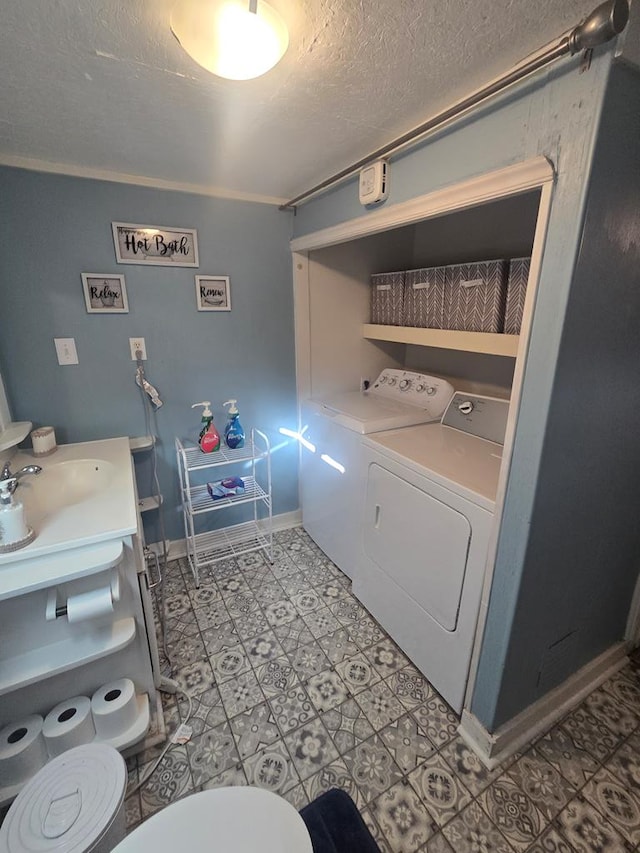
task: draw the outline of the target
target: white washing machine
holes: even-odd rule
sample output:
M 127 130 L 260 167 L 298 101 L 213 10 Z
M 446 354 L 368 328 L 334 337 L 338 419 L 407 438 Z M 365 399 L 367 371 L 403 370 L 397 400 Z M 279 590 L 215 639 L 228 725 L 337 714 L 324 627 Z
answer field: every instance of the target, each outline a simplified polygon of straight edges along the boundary
M 362 440 L 367 434 L 439 420 L 453 393 L 453 387 L 445 380 L 420 373 L 397 369 L 385 369 L 367 392 L 345 392 L 322 400 L 309 400 L 301 405 L 302 429 L 300 480 L 300 495 L 304 528 L 319 546 L 344 573 L 353 579 L 360 545 L 362 508 L 365 486 L 365 474 L 362 462 Z
M 366 477 L 362 548 L 360 553 L 353 586 L 354 592 L 436 689 L 459 714 L 463 704 L 480 601 L 500 467 L 509 401 L 458 392 L 454 395 L 440 423 L 380 433 L 363 440 L 363 452 Z

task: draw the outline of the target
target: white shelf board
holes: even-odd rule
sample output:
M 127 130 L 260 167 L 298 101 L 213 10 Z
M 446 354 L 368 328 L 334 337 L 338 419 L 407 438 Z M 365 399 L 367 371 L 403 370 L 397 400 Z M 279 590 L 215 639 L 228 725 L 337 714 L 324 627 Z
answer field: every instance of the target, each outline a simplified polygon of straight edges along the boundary
M 368 339 L 379 340 L 471 352 L 513 357 L 517 355 L 519 340 L 519 336 L 496 333 L 474 332 L 372 324 L 363 324 L 363 336 Z
M 6 428 L 0 431 L 0 452 L 15 446 L 25 439 L 32 427 L 32 422 L 12 422 L 7 424 Z
M 131 452 L 134 453 L 150 450 L 155 444 L 155 436 L 147 435 L 137 437 L 129 438 L 129 443 Z
M 204 453 L 199 446 L 186 444 L 176 438 L 176 446 L 184 458 L 184 466 L 187 471 L 199 470 L 234 463 L 263 458 L 268 454 L 255 445 L 248 437 L 243 448 L 233 450 L 225 446 L 222 440 L 219 450 L 209 453 Z
M 88 547 L 73 549 L 49 556 L 35 558 L 27 562 L 17 562 L 0 567 L 0 601 L 19 596 L 104 571 L 117 565 L 122 559 L 124 549 L 122 540 L 116 539 Z M 0 673 L 3 666 L 0 662 Z
M 268 506 L 270 500 L 269 496 L 253 477 L 242 477 L 245 487 L 242 494 L 213 499 L 210 495 L 206 485 L 193 486 L 188 489 L 188 495 L 185 495 L 185 503 L 190 498 L 191 510 L 193 515 L 201 513 L 219 510 L 229 506 L 261 500 Z
M 149 511 L 154 510 L 159 508 L 163 501 L 163 497 L 150 496 L 145 498 L 139 499 L 137 503 L 138 510 L 141 514 Z
M 0 696 L 12 691 L 86 664 L 116 652 L 130 644 L 134 639 L 136 632 L 135 620 L 131 617 L 126 617 L 106 625 L 94 626 L 89 623 L 84 627 L 88 630 L 83 631 L 81 622 L 72 637 L 0 661 Z
M 190 549 L 189 558 L 195 560 L 197 566 L 203 566 L 225 558 L 239 555 L 254 550 L 264 549 L 270 554 L 270 540 L 269 533 L 262 530 L 255 522 L 251 521 L 209 532 L 200 533 L 194 537 L 195 545 L 195 554 Z

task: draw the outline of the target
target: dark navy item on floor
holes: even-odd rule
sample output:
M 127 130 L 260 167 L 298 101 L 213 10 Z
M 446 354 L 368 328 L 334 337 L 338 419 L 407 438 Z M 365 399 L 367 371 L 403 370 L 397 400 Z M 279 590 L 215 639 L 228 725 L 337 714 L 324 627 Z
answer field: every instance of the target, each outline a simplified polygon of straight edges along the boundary
M 344 791 L 334 788 L 322 794 L 299 812 L 311 837 L 314 853 L 380 853 L 379 848 L 351 798 Z

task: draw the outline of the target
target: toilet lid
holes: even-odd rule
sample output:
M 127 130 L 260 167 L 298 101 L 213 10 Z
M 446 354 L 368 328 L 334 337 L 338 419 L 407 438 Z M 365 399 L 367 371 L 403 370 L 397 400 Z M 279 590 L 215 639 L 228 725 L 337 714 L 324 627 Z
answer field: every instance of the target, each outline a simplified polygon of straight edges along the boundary
M 106 744 L 90 744 L 71 749 L 50 761 L 27 783 L 11 806 L 0 829 L 0 849 L 9 853 L 83 853 L 92 848 L 110 826 L 123 801 L 127 781 L 126 765 L 118 751 Z
M 112 853 L 173 853 L 186 849 L 191 853 L 313 853 L 311 840 L 303 820 L 293 806 L 277 795 L 267 790 L 251 787 L 223 787 L 190 795 L 165 808 L 137 828 L 115 847 Z

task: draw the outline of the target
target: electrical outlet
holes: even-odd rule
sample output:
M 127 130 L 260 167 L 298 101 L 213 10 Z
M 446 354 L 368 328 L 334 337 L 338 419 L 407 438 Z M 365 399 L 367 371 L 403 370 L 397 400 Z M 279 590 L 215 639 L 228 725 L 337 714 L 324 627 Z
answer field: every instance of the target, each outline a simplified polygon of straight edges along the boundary
M 146 352 L 146 347 L 144 338 L 139 337 L 137 338 L 130 338 L 129 341 L 130 345 L 131 359 L 135 361 L 137 360 L 137 351 L 141 352 L 141 359 L 146 361 L 147 357 Z
M 78 364 L 79 362 L 74 338 L 54 338 L 54 343 L 57 355 L 59 365 L 69 365 Z

